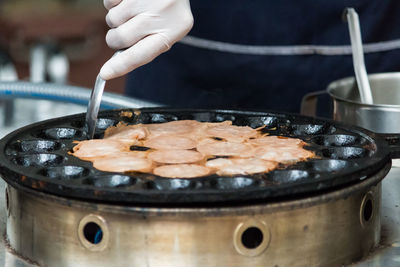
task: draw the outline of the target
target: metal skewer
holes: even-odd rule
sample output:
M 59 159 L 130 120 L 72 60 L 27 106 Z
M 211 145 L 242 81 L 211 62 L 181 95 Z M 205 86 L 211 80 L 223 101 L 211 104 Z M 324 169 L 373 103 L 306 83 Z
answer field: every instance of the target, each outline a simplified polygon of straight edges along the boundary
M 92 90 L 88 105 L 86 116 L 87 134 L 87 138 L 89 139 L 93 139 L 97 122 L 97 118 L 100 106 L 101 100 L 105 86 L 106 81 L 104 80 L 98 75 L 96 79 L 95 85 L 93 90 Z
M 369 82 L 364 61 L 364 58 L 362 42 L 360 29 L 359 18 L 357 12 L 352 8 L 346 8 L 344 12 L 345 19 L 347 19 L 351 42 L 353 61 L 354 69 L 357 83 L 360 95 L 360 99 L 362 103 L 369 104 L 373 104 L 373 99 Z
M 101 78 L 99 74 L 97 76 L 93 90 L 92 90 L 88 105 L 86 116 L 87 136 L 88 139 L 93 139 L 97 122 L 97 118 L 101 102 L 102 97 L 104 90 L 106 81 Z M 113 57 L 122 52 L 118 51 L 114 53 Z

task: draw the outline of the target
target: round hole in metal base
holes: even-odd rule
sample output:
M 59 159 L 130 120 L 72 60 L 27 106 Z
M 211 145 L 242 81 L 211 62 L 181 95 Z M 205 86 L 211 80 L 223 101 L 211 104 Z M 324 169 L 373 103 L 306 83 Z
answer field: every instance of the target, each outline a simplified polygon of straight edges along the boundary
M 270 232 L 266 223 L 255 219 L 251 219 L 239 224 L 236 228 L 234 234 L 234 246 L 237 252 L 245 256 L 251 256 L 249 257 L 257 256 L 261 254 L 266 250 L 269 245 L 271 239 Z
M 86 224 L 83 229 L 83 233 L 86 240 L 93 244 L 99 244 L 101 241 L 103 237 L 103 232 L 100 226 L 97 224 L 93 222 L 90 222 Z
M 254 249 L 256 248 L 262 243 L 263 239 L 263 234 L 261 230 L 259 228 L 255 227 L 248 227 L 242 234 L 241 241 L 244 246 L 245 247 L 249 249 Z
M 104 218 L 98 215 L 90 214 L 80 220 L 78 228 L 78 236 L 81 243 L 84 247 L 92 251 L 102 251 L 107 247 L 109 239 L 109 232 L 108 227 Z
M 5 190 L 5 194 L 6 206 L 7 216 L 10 216 L 10 212 L 9 199 L 9 195 L 7 186 Z
M 371 192 L 369 192 L 365 194 L 361 202 L 360 211 L 360 221 L 362 226 L 364 227 L 371 223 L 374 215 L 374 201 L 373 196 Z
M 372 205 L 372 200 L 370 199 L 368 199 L 365 204 L 364 208 L 363 215 L 364 220 L 368 222 L 371 219 L 373 210 Z

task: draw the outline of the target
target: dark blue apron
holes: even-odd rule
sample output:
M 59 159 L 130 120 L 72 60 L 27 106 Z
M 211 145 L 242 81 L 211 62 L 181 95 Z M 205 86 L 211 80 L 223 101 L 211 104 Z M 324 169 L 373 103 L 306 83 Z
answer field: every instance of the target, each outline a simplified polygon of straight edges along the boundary
M 267 109 L 280 111 L 299 112 L 301 97 L 310 92 L 325 89 L 330 81 L 353 75 L 352 61 L 347 24 L 341 20 L 343 9 L 347 7 L 354 7 L 359 14 L 363 40 L 366 45 L 366 64 L 368 73 L 400 71 L 400 1 L 373 1 L 367 0 L 343 1 L 304 0 L 300 1 L 286 0 L 273 1 L 263 0 L 190 0 L 196 24 L 187 38 L 173 46 L 170 51 L 160 56 L 152 62 L 136 70 L 129 75 L 126 90 L 127 95 L 176 107 L 231 108 L 244 108 Z

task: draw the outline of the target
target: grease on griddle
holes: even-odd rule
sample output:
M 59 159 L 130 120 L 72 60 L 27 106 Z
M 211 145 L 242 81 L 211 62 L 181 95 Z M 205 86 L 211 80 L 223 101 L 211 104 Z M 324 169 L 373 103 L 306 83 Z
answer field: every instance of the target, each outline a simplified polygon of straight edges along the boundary
M 124 117 L 131 118 L 133 115 L 134 114 L 130 111 L 121 111 L 119 115 L 122 117 Z

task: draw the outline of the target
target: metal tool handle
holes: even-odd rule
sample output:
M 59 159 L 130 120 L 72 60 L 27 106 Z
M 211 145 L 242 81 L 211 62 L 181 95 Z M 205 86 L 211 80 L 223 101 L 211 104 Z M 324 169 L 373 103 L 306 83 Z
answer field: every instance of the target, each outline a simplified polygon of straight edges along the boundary
M 316 117 L 317 106 L 318 102 L 318 98 L 319 96 L 327 94 L 327 91 L 323 90 L 319 91 L 318 91 L 306 94 L 302 99 L 301 103 L 300 114 L 309 116 Z
M 369 82 L 366 70 L 364 59 L 363 49 L 360 29 L 359 18 L 357 12 L 352 8 L 346 8 L 344 18 L 347 19 L 350 36 L 351 42 L 353 61 L 354 69 L 359 91 L 360 95 L 361 102 L 367 104 L 373 104 L 373 99 Z
M 89 139 L 93 139 L 97 122 L 97 118 L 101 102 L 101 99 L 103 94 L 106 81 L 102 79 L 99 75 L 97 75 L 94 88 L 91 93 L 91 95 L 89 101 L 86 115 L 87 137 Z
M 86 116 L 87 138 L 89 139 L 93 139 L 97 122 L 97 118 L 101 102 L 102 97 L 104 90 L 106 81 L 101 78 L 100 75 L 97 75 L 94 88 L 91 93 L 91 96 L 89 100 Z M 113 56 L 113 57 L 121 53 L 122 51 L 120 50 L 116 52 L 115 52 Z

